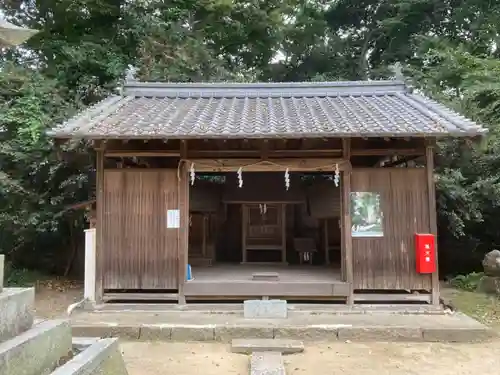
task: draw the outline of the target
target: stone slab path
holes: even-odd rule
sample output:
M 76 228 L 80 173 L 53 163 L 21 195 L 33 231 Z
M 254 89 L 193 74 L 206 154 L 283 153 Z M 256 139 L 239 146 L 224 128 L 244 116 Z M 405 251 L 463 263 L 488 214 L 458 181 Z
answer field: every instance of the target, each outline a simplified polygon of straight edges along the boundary
M 285 369 L 283 361 L 282 354 L 278 352 L 253 352 L 251 355 L 250 371 L 250 375 L 285 375 Z
M 253 352 L 278 352 L 284 354 L 292 354 L 299 353 L 304 351 L 304 344 L 302 341 L 294 340 L 272 339 L 234 339 L 231 343 L 231 349 L 232 353 L 249 354 Z

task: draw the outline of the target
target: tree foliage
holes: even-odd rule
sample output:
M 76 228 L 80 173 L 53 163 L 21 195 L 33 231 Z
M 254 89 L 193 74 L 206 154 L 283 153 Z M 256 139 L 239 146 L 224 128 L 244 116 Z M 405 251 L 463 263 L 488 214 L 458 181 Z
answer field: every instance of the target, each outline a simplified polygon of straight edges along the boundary
M 68 204 L 87 199 L 92 193 L 93 154 L 83 144 L 67 151 L 75 157 L 62 158 L 44 132 L 48 127 L 67 118 L 77 110 L 102 98 L 118 87 L 129 63 L 138 67 L 141 79 L 182 82 L 223 80 L 256 81 L 344 80 L 386 78 L 393 76 L 391 64 L 401 63 L 408 78 L 417 89 L 485 125 L 491 132 L 483 142 L 448 141 L 440 144 L 437 161 L 438 208 L 443 264 L 456 264 L 459 257 L 467 268 L 486 251 L 500 244 L 500 236 L 494 221 L 500 213 L 500 158 L 500 76 L 499 47 L 500 3 L 488 0 L 340 0 L 334 2 L 300 0 L 135 0 L 8 0 L 0 3 L 0 11 L 13 22 L 41 31 L 20 48 L 1 51 L 0 57 L 0 213 L 0 252 L 19 254 L 16 261 L 25 264 L 31 259 L 47 259 L 46 265 L 55 257 L 65 257 L 55 249 L 65 248 L 69 231 L 81 233 L 82 217 L 69 215 L 65 208 Z

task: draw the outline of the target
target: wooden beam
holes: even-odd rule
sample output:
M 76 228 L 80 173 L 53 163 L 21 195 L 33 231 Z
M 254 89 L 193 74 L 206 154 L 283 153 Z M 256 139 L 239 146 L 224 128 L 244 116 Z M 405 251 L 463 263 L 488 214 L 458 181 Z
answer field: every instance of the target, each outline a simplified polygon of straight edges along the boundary
M 326 149 L 294 150 L 284 150 L 268 149 L 265 154 L 268 158 L 303 157 L 329 157 L 340 156 L 342 151 L 341 149 Z M 202 158 L 237 157 L 241 158 L 252 157 L 259 158 L 263 155 L 263 150 L 229 150 L 190 150 L 188 156 L 191 158 Z
M 413 155 L 415 156 L 407 156 L 403 158 L 393 161 L 387 163 L 383 165 L 384 168 L 395 167 L 401 164 L 406 163 L 413 160 L 417 159 L 421 156 L 417 156 Z
M 95 293 L 96 303 L 100 303 L 102 301 L 103 293 L 104 262 L 104 238 L 104 180 L 104 143 L 99 142 L 95 149 L 96 151 L 96 274 Z
M 326 171 L 334 171 L 337 163 L 340 170 L 350 169 L 350 163 L 343 159 L 335 159 L 331 158 L 319 159 L 303 158 L 305 159 L 274 159 L 270 160 L 250 159 L 190 159 L 189 162 L 193 163 L 197 172 L 235 172 L 241 167 L 244 172 L 259 172 L 282 171 L 288 170 L 291 171 Z
M 437 234 L 437 221 L 436 198 L 435 193 L 434 170 L 434 147 L 430 145 L 426 147 L 426 163 L 427 181 L 428 197 L 430 232 L 436 236 L 435 252 L 436 270 L 431 276 L 432 294 L 432 305 L 439 305 L 440 303 L 439 281 L 438 266 Z
M 106 157 L 179 157 L 181 152 L 171 151 L 163 151 L 159 150 L 155 151 L 133 150 L 132 151 L 128 150 L 108 150 L 104 153 Z
M 410 149 L 351 149 L 351 156 L 394 156 L 392 155 L 408 156 L 412 155 L 419 156 L 423 156 L 425 153 L 425 149 L 412 148 Z
M 343 248 L 345 272 L 345 280 L 349 286 L 349 294 L 347 298 L 347 303 L 351 305 L 354 303 L 354 293 L 353 286 L 354 282 L 353 263 L 353 251 L 352 244 L 351 223 L 350 204 L 351 182 L 351 170 L 343 170 L 342 187 L 342 226 Z M 351 154 L 351 150 L 350 139 L 342 139 L 343 149 L 343 158 L 346 160 L 350 160 Z

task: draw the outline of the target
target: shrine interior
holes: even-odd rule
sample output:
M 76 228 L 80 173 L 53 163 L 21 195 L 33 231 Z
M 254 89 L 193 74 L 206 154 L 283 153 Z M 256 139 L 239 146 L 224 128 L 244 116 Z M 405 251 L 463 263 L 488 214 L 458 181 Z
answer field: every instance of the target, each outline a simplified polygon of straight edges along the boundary
M 195 278 L 199 269 L 224 265 L 238 265 L 240 269 L 254 268 L 260 270 L 304 268 L 314 266 L 336 270 L 339 278 L 341 266 L 341 228 L 340 223 L 341 181 L 340 174 L 281 172 L 233 172 L 229 173 L 204 173 L 191 176 L 190 186 L 189 251 L 188 263 L 192 266 Z

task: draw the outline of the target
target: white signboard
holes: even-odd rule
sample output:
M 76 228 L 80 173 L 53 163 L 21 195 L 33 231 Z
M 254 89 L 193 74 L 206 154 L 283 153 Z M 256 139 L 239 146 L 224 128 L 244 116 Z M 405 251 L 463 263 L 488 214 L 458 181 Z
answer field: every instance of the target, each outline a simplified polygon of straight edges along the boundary
M 167 228 L 179 228 L 180 226 L 180 211 L 177 209 L 173 209 L 175 210 L 167 210 Z

